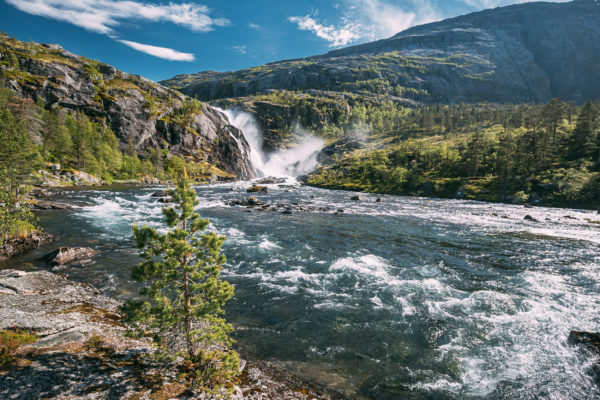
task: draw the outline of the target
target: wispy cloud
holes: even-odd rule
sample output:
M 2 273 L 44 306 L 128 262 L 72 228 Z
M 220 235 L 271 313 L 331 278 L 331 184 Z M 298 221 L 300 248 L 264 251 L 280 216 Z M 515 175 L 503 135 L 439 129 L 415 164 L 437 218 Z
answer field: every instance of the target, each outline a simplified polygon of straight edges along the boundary
M 170 48 L 160 47 L 151 45 L 143 44 L 127 40 L 117 39 L 117 41 L 123 44 L 141 52 L 157 57 L 173 61 L 194 61 L 195 59 L 194 54 L 181 52 L 174 50 Z
M 231 22 L 223 18 L 212 18 L 209 14 L 210 10 L 206 6 L 193 3 L 169 3 L 168 5 L 118 0 L 5 0 L 10 4 L 22 11 L 31 14 L 67 22 L 98 33 L 109 34 L 113 33 L 115 27 L 128 20 L 139 20 L 157 22 L 170 22 L 195 31 L 204 32 L 212 30 L 216 26 L 226 26 Z
M 297 24 L 299 29 L 312 31 L 315 35 L 329 42 L 330 47 L 342 46 L 359 41 L 374 40 L 389 37 L 412 26 L 441 19 L 439 14 L 429 0 L 409 0 L 411 11 L 406 10 L 387 0 L 345 0 L 345 11 L 340 18 L 342 22 L 338 25 L 327 25 L 318 21 L 315 16 L 310 14 L 303 17 L 289 17 L 288 21 Z M 342 9 L 342 7 L 333 7 L 337 9 Z
M 7 0 L 5 1 L 23 12 L 69 23 L 93 32 L 107 35 L 137 50 L 163 58 L 171 60 L 190 61 L 194 59 L 193 55 L 188 53 L 182 53 L 172 49 L 142 44 L 125 40 L 119 40 L 115 28 L 127 21 L 168 22 L 198 32 L 207 32 L 215 28 L 229 25 L 230 21 L 223 18 L 215 18 L 210 16 L 210 9 L 206 6 L 194 3 L 181 3 L 155 4 L 130 0 Z
M 300 30 L 305 30 L 312 31 L 316 36 L 325 40 L 330 43 L 330 47 L 342 46 L 352 42 L 360 38 L 359 26 L 350 24 L 346 24 L 341 27 L 336 27 L 332 25 L 327 26 L 321 24 L 309 15 L 301 17 L 289 17 L 288 21 L 296 24 Z
M 255 23 L 250 22 L 249 24 L 248 22 L 248 27 L 250 27 L 252 29 L 256 30 L 260 30 L 261 28 L 261 26 Z

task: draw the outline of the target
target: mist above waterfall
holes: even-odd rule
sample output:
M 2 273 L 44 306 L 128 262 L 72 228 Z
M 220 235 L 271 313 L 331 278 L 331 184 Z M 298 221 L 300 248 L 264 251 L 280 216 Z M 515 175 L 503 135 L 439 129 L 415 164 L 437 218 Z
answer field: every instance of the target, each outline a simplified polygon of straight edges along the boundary
M 251 113 L 243 111 L 232 109 L 223 111 L 227 116 L 231 124 L 241 130 L 250 147 L 250 160 L 255 168 L 261 176 L 291 177 L 295 177 L 309 173 L 316 169 L 318 165 L 317 156 L 324 146 L 324 140 L 316 137 L 298 126 L 294 128 L 295 134 L 303 138 L 294 148 L 282 149 L 275 152 L 267 154 L 263 152 L 262 148 L 263 144 L 262 132 L 255 118 Z

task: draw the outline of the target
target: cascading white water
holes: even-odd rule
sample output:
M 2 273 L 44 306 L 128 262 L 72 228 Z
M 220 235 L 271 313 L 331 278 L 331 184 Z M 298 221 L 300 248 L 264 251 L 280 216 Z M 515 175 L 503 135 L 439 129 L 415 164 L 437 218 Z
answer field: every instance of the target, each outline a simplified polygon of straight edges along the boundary
M 295 177 L 306 174 L 316 169 L 318 165 L 317 156 L 324 146 L 324 142 L 322 139 L 312 136 L 309 132 L 302 131 L 304 138 L 295 148 L 283 149 L 271 154 L 265 154 L 262 150 L 263 140 L 260 128 L 252 113 L 232 109 L 223 111 L 227 116 L 231 124 L 241 130 L 250 147 L 250 160 L 258 172 L 263 176 L 288 177 Z

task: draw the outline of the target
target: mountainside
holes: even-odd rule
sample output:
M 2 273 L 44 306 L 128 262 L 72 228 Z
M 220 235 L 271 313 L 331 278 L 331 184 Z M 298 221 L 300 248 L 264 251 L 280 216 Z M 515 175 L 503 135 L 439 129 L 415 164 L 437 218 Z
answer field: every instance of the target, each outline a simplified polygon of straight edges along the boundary
M 408 29 L 388 39 L 332 51 L 324 55 L 294 60 L 283 61 L 235 72 L 202 72 L 195 74 L 180 75 L 161 83 L 202 100 L 247 96 L 266 92 L 270 89 L 301 90 L 315 89 L 375 95 L 394 100 L 409 99 L 426 103 L 492 102 L 511 103 L 546 102 L 554 97 L 579 103 L 600 98 L 600 22 L 600 3 L 596 0 L 576 0 L 569 3 L 528 3 L 493 9 Z
M 82 112 L 93 120 L 110 127 L 120 141 L 122 150 L 132 145 L 139 154 L 146 155 L 152 150 L 167 148 L 170 154 L 185 157 L 195 161 L 205 161 L 241 179 L 251 178 L 254 174 L 247 155 L 249 148 L 241 132 L 231 125 L 224 114 L 209 106 L 175 91 L 136 75 L 127 74 L 109 65 L 81 57 L 68 52 L 58 45 L 22 42 L 3 34 L 0 38 L 0 85 L 10 89 L 22 98 L 41 99 L 49 109 L 63 109 Z

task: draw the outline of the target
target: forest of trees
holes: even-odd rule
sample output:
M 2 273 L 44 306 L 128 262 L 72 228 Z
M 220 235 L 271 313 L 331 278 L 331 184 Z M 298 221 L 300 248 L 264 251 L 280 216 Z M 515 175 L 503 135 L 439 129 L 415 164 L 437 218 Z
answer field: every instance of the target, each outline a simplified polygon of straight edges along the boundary
M 333 166 L 323 168 L 310 177 L 309 183 L 318 186 L 384 193 L 468 198 L 492 201 L 528 202 L 552 205 L 582 206 L 596 208 L 600 205 L 600 105 L 590 102 L 580 106 L 554 99 L 545 105 L 447 105 L 427 106 L 409 111 L 389 103 L 379 107 L 369 106 L 355 107 L 346 121 L 326 128 L 329 135 L 346 140 L 360 140 L 366 149 L 355 151 L 336 159 Z

